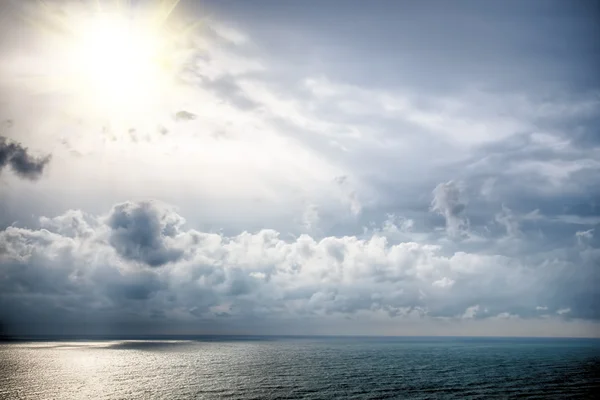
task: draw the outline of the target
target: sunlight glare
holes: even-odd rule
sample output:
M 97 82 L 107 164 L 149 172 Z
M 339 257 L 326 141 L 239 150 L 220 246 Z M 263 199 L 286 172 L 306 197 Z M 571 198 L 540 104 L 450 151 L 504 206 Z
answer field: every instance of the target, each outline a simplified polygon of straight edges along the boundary
M 161 73 L 162 42 L 159 33 L 141 24 L 134 24 L 120 16 L 98 16 L 92 20 L 81 23 L 77 39 L 70 50 L 74 68 L 82 84 L 89 90 L 96 101 L 108 104 L 118 104 L 124 102 L 138 102 L 148 98 L 158 89 L 164 78 Z

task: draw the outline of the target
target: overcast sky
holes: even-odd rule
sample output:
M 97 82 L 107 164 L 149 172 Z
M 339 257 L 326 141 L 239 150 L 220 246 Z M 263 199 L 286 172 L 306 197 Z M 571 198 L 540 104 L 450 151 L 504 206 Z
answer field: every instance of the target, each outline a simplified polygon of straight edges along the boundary
M 161 24 L 137 42 L 103 26 L 88 40 L 89 27 L 99 14 L 93 2 L 13 0 L 0 4 L 0 330 L 7 334 L 76 333 L 147 333 L 600 336 L 600 39 L 600 7 L 596 1 L 244 1 L 156 1 L 104 2 L 103 18 L 128 21 L 134 31 L 152 11 L 161 16 Z M 158 38 L 161 42 L 158 67 L 137 48 Z

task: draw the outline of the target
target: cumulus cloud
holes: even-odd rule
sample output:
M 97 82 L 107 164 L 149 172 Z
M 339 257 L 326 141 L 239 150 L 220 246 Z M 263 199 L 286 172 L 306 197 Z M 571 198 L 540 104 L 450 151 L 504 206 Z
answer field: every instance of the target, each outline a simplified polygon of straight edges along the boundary
M 160 204 L 147 202 L 137 203 L 127 202 L 114 207 L 108 217 L 107 225 L 110 229 L 109 241 L 120 256 L 129 260 L 142 262 L 148 265 L 155 267 L 179 260 L 183 255 L 183 249 L 176 247 L 176 238 L 181 234 L 180 229 L 184 222 L 183 218 Z
M 495 315 L 507 315 L 529 318 L 536 317 L 536 302 L 543 300 L 558 318 L 569 312 L 569 317 L 599 319 L 600 315 L 588 312 L 583 303 L 590 300 L 583 286 L 561 285 L 564 277 L 575 274 L 592 286 L 596 283 L 588 266 L 574 270 L 574 263 L 567 260 L 553 264 L 522 261 L 503 256 L 460 252 L 448 253 L 439 245 L 411 242 L 392 244 L 377 233 L 369 237 L 325 237 L 318 241 L 307 234 L 285 241 L 277 231 L 267 230 L 230 236 L 184 228 L 185 220 L 171 208 L 157 201 L 117 203 L 106 215 L 96 216 L 73 210 L 54 218 L 42 218 L 38 229 L 9 227 L 0 232 L 0 318 L 5 325 L 22 327 L 33 321 L 46 327 L 91 316 L 106 323 L 117 324 L 131 318 L 141 324 L 159 320 L 174 324 L 213 321 L 226 315 L 231 324 L 244 318 L 298 321 L 306 317 L 358 316 L 365 313 L 384 314 L 391 318 L 455 318 L 480 319 Z
M 6 166 L 10 166 L 13 171 L 20 177 L 32 180 L 38 179 L 42 174 L 45 168 L 50 161 L 50 156 L 39 157 L 35 157 L 31 155 L 26 147 L 24 147 L 19 143 L 6 138 L 0 135 L 0 173 Z

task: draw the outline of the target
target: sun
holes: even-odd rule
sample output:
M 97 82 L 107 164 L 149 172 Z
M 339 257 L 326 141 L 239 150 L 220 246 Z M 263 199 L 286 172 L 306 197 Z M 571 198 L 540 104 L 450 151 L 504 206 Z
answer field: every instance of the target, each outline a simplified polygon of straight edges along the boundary
M 38 51 L 32 52 L 26 70 L 33 73 L 18 73 L 40 92 L 47 92 L 59 95 L 62 102 L 67 98 L 73 113 L 80 112 L 100 117 L 109 116 L 113 119 L 126 115 L 148 115 L 165 96 L 166 92 L 175 90 L 178 74 L 181 70 L 187 49 L 181 49 L 193 30 L 176 17 L 174 12 L 179 0 L 150 0 L 134 2 L 119 0 L 100 0 L 76 3 L 38 1 L 23 17 L 34 29 Z
M 118 13 L 96 13 L 87 18 L 82 18 L 75 24 L 72 40 L 67 43 L 65 59 L 69 65 L 78 92 L 85 92 L 85 98 L 96 107 L 107 108 L 113 112 L 142 105 L 160 96 L 161 91 L 167 83 L 171 71 L 167 67 L 169 50 L 165 32 L 160 27 L 143 20 L 137 20 Z
M 82 23 L 80 31 L 71 49 L 71 59 L 82 83 L 95 97 L 100 97 L 100 101 L 113 102 L 140 100 L 145 98 L 158 88 L 164 78 L 161 69 L 161 61 L 164 57 L 164 51 L 158 29 L 153 30 L 142 24 L 136 24 L 119 15 L 97 15 L 92 20 Z

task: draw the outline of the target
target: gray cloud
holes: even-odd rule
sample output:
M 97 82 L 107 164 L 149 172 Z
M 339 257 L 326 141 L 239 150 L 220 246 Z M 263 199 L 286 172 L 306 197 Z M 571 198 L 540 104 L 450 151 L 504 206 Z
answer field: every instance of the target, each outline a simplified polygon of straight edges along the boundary
M 108 217 L 107 224 L 110 229 L 109 242 L 121 256 L 130 260 L 142 262 L 154 267 L 161 266 L 167 263 L 179 260 L 183 255 L 183 249 L 174 247 L 173 241 L 180 234 L 179 230 L 184 220 L 164 207 L 157 204 L 147 202 L 139 203 L 128 202 L 115 206 Z
M 204 77 L 201 77 L 203 88 L 210 90 L 220 98 L 238 108 L 241 110 L 252 110 L 258 107 L 258 103 L 250 99 L 243 91 L 236 82 L 235 77 L 229 76 L 225 76 L 211 80 Z
M 28 149 L 17 142 L 13 141 L 2 136 L 0 136 L 0 173 L 5 166 L 10 166 L 13 171 L 19 176 L 26 179 L 34 180 L 39 178 L 42 174 L 45 168 L 50 161 L 51 156 L 37 157 L 37 158 L 28 153 Z
M 30 329 L 37 324 L 48 329 L 64 322 L 89 321 L 117 326 L 125 319 L 141 327 L 159 320 L 164 325 L 218 323 L 233 327 L 248 318 L 298 322 L 309 316 L 316 318 L 367 315 L 379 315 L 384 318 L 453 319 L 472 318 L 487 319 L 509 314 L 524 320 L 541 318 L 548 313 L 563 319 L 582 318 L 594 321 L 600 319 L 594 298 L 598 278 L 594 273 L 600 254 L 591 244 L 592 232 L 580 233 L 586 242 L 575 241 L 560 254 L 531 253 L 525 258 L 461 251 L 449 252 L 440 245 L 413 242 L 389 243 L 380 232 L 361 239 L 355 236 L 326 237 L 318 242 L 306 234 L 288 242 L 272 229 L 230 236 L 183 229 L 184 219 L 170 208 L 157 202 L 128 202 L 114 206 L 107 216 L 94 217 L 75 210 L 54 218 L 42 218 L 40 230 L 9 227 L 0 232 L 0 268 L 4 275 L 0 282 L 0 319 L 8 329 Z
M 467 204 L 460 186 L 457 182 L 451 181 L 438 184 L 433 191 L 433 199 L 431 203 L 431 210 L 441 215 L 445 218 L 447 231 L 451 235 L 458 235 L 468 230 L 469 224 L 468 219 L 463 215 Z
M 495 217 L 496 222 L 503 226 L 506 230 L 506 234 L 510 236 L 517 236 L 520 234 L 519 223 L 512 212 L 509 208 L 503 205 L 502 208 L 502 212 L 498 213 Z

